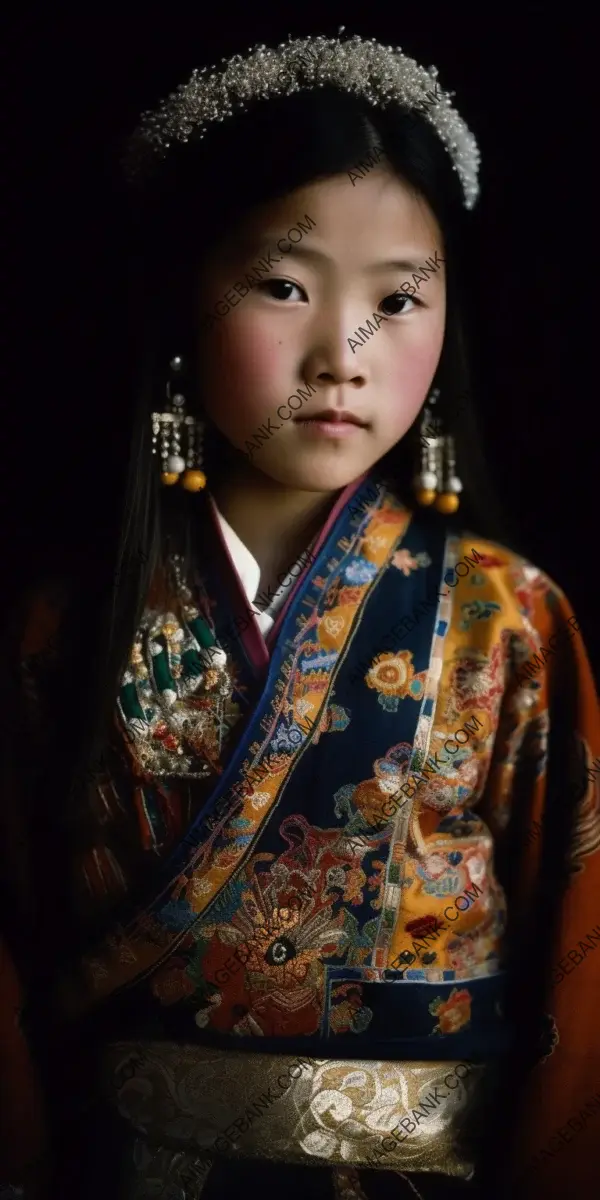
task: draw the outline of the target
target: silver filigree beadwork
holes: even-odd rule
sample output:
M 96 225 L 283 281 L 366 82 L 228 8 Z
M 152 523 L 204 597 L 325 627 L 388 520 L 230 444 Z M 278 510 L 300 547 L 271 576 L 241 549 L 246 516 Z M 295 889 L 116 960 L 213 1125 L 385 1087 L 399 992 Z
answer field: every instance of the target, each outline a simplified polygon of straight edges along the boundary
M 480 155 L 475 137 L 451 102 L 454 93 L 442 90 L 437 82 L 438 68 L 425 68 L 396 48 L 354 36 L 344 41 L 320 36 L 290 39 L 276 48 L 259 45 L 249 50 L 247 56 L 235 55 L 221 65 L 196 69 L 187 83 L 181 85 L 155 109 L 143 112 L 138 127 L 128 142 L 123 164 L 129 180 L 143 181 L 167 155 L 172 143 L 204 138 L 208 126 L 246 108 L 248 100 L 286 95 L 330 84 L 363 97 L 373 106 L 385 108 L 392 103 L 421 111 L 443 143 L 460 178 L 466 209 L 472 209 L 479 195 L 478 178 Z M 432 85 L 437 89 L 434 103 L 430 100 Z

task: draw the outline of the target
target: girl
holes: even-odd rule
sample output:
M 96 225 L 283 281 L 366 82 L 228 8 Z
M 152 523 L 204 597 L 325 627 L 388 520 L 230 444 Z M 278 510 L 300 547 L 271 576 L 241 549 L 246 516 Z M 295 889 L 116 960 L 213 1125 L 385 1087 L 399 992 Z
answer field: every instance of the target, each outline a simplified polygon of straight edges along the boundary
M 600 734 L 597 703 L 576 617 L 556 583 L 505 544 L 479 457 L 461 316 L 467 214 L 477 198 L 477 144 L 431 70 L 373 41 L 314 38 L 251 51 L 193 79 L 143 120 L 126 151 L 136 249 L 133 300 L 140 385 L 121 538 L 104 623 L 89 617 L 89 603 L 64 579 L 37 589 L 14 617 L 8 639 L 7 710 L 12 713 L 3 832 L 4 970 L 4 1178 L 33 1195 L 209 1198 L 269 1184 L 294 1195 L 352 1196 L 560 1195 L 564 1183 L 589 1184 L 600 1091 L 599 1041 L 593 1036 L 600 933 L 593 888 L 600 882 Z

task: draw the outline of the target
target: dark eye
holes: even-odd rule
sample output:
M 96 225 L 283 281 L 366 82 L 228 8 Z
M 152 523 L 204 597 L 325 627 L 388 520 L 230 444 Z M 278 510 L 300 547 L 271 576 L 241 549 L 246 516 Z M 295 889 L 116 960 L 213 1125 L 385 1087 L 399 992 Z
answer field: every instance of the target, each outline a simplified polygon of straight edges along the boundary
M 405 305 L 407 301 L 419 304 L 420 302 L 415 300 L 411 297 L 399 291 L 384 298 L 380 306 L 386 316 L 396 315 L 405 311 Z
M 290 293 L 285 289 L 295 289 L 299 292 L 303 290 L 299 286 L 288 280 L 280 279 L 270 279 L 262 282 L 259 286 L 264 289 L 269 291 L 273 298 L 280 300 L 285 300 L 290 299 Z

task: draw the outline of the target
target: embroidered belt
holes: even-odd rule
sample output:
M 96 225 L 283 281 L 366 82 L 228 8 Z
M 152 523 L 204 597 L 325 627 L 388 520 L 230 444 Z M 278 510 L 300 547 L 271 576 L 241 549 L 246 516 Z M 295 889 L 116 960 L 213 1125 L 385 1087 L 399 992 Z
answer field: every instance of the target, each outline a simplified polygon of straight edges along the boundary
M 469 1179 L 474 1169 L 473 1150 L 460 1145 L 477 1109 L 481 1118 L 483 1093 L 487 1091 L 489 1064 L 445 1061 L 411 1062 L 321 1059 L 210 1048 L 201 1045 L 170 1042 L 131 1041 L 112 1043 L 105 1048 L 104 1073 L 108 1095 L 119 1111 L 150 1143 L 213 1157 L 255 1158 L 293 1164 L 368 1167 L 415 1172 L 434 1172 Z

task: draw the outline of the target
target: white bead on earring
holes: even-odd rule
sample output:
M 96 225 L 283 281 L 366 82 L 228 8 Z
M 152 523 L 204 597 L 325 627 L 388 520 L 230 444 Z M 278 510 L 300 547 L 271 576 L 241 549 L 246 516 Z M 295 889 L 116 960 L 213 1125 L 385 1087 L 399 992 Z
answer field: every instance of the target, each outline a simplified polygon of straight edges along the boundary
M 171 486 L 180 479 L 185 490 L 197 492 L 206 486 L 206 476 L 200 468 L 202 459 L 201 450 L 203 427 L 194 417 L 185 415 L 185 397 L 179 389 L 172 395 L 170 379 L 166 386 L 167 403 L 166 410 L 161 413 L 152 413 L 152 455 L 157 454 L 157 442 L 160 434 L 160 453 L 162 466 L 161 481 L 165 486 Z M 175 375 L 180 375 L 183 368 L 183 359 L 179 356 L 174 356 L 170 361 L 171 372 Z M 181 435 L 183 430 L 187 435 L 187 453 L 185 459 L 181 451 Z

